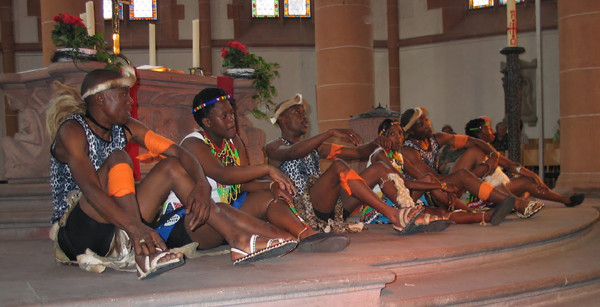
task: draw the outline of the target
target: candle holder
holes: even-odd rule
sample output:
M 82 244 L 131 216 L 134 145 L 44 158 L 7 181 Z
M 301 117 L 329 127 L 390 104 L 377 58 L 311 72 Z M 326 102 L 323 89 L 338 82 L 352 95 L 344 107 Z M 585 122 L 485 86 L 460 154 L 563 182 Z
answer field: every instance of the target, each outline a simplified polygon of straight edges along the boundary
M 204 73 L 202 67 L 192 67 L 188 69 L 191 76 L 192 75 L 204 76 Z

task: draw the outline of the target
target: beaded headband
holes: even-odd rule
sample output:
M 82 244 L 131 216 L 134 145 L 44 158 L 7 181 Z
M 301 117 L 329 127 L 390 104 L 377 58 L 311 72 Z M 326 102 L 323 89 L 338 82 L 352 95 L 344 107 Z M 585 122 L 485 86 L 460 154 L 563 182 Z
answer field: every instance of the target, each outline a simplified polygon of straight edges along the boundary
M 192 110 L 192 114 L 194 114 L 201 109 L 211 105 L 217 102 L 224 100 L 229 100 L 231 99 L 231 95 L 224 95 L 226 96 L 221 96 L 208 101 L 199 105 Z
M 487 117 L 483 116 L 485 117 L 481 117 L 478 119 L 483 119 L 485 122 L 483 126 L 487 126 L 491 128 L 491 121 L 489 117 Z M 479 127 L 475 127 L 469 128 L 469 131 L 477 131 L 481 130 L 482 126 L 477 126 Z
M 379 135 L 382 135 L 389 130 L 392 126 L 397 125 L 401 127 L 402 129 L 400 122 L 398 121 L 393 121 L 391 122 L 389 127 L 385 129 L 382 129 L 379 133 Z
M 83 100 L 88 97 L 103 91 L 115 88 L 128 87 L 132 87 L 135 83 L 137 81 L 135 71 L 133 67 L 128 65 L 126 65 L 121 68 L 122 70 L 122 77 L 120 78 L 109 80 L 98 84 L 90 88 L 81 96 Z

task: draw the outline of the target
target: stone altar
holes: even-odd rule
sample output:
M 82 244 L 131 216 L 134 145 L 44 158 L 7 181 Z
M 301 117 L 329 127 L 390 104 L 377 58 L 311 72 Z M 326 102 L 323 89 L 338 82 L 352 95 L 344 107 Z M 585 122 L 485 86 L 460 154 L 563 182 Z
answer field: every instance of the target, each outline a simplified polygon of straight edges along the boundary
M 14 137 L 4 136 L 1 141 L 2 149 L 5 155 L 6 179 L 11 183 L 44 182 L 49 178 L 49 159 L 50 141 L 45 130 L 46 109 L 52 94 L 51 84 L 56 80 L 78 89 L 87 71 L 104 67 L 104 63 L 92 62 L 80 63 L 76 66 L 71 62 L 51 63 L 48 67 L 19 73 L 0 74 L 0 88 L 5 95 L 8 106 L 18 112 L 19 125 L 18 130 Z M 169 72 L 159 72 L 147 70 L 138 70 L 139 79 L 138 100 L 138 118 L 156 132 L 164 135 L 177 142 L 196 128 L 191 112 L 191 104 L 194 96 L 205 87 L 217 86 L 217 77 L 201 76 Z M 234 96 L 237 107 L 238 130 L 242 139 L 247 146 L 249 159 L 251 164 L 263 163 L 265 159 L 263 151 L 265 136 L 263 131 L 254 127 L 245 115 L 254 108 L 252 80 L 237 78 L 234 82 Z M 150 167 L 142 167 L 142 173 Z

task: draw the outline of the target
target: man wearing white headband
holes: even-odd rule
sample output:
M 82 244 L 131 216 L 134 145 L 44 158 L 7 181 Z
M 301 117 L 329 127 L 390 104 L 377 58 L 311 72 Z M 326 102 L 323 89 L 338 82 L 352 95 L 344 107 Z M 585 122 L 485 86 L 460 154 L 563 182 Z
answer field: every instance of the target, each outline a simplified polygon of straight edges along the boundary
M 125 66 L 122 73 L 112 70 L 100 69 L 89 72 L 83 80 L 80 92 L 57 82 L 47 115 L 47 128 L 52 140 L 50 176 L 54 210 L 51 220 L 53 224 L 51 237 L 55 243 L 55 258 L 62 263 L 76 263 L 86 271 L 101 272 L 107 267 L 122 270 L 137 270 L 138 279 L 148 278 L 184 263 L 183 253 L 169 252 L 168 248 L 179 247 L 194 242 L 215 241 L 201 234 L 200 228 L 211 228 L 222 243 L 223 238 L 234 239 L 239 250 L 259 251 L 268 247 L 268 243 L 251 238 L 247 231 L 231 227 L 230 216 L 236 215 L 218 207 L 210 199 L 210 189 L 202 168 L 194 156 L 170 140 L 155 133 L 130 115 L 132 101 L 128 90 L 136 81 L 133 69 Z M 163 202 L 171 190 L 175 191 L 183 203 L 185 214 L 170 230 L 170 236 L 164 238 L 149 224 L 155 221 L 161 212 Z M 139 144 L 149 152 L 139 156 L 140 160 L 159 161 L 136 187 L 133 175 L 131 159 L 124 149 L 129 140 Z M 245 260 L 252 260 L 253 253 L 239 256 Z
M 304 135 L 308 132 L 308 122 L 301 95 L 297 95 L 293 98 L 280 103 L 275 110 L 272 122 L 277 123 L 281 131 L 281 137 L 266 144 L 266 151 L 270 164 L 279 168 L 290 177 L 298 191 L 294 198 L 294 207 L 306 222 L 313 228 L 322 231 L 344 232 L 356 230 L 344 220 L 361 204 L 367 204 L 379 211 L 389 219 L 398 233 L 407 234 L 422 231 L 413 224 L 424 210 L 421 206 L 398 204 L 399 209 L 388 206 L 371 190 L 376 184 L 380 184 L 385 195 L 397 202 L 399 198 L 396 182 L 387 178 L 394 171 L 382 163 L 374 164 L 359 174 L 350 167 L 344 160 L 366 159 L 378 146 L 389 146 L 389 142 L 385 144 L 386 139 L 381 137 L 368 144 L 360 145 L 362 141 L 359 135 L 351 129 L 332 129 L 309 138 L 304 139 Z M 321 173 L 319 165 L 320 159 L 328 159 L 333 162 L 325 172 Z M 325 142 L 332 137 L 337 137 L 353 145 L 345 146 Z

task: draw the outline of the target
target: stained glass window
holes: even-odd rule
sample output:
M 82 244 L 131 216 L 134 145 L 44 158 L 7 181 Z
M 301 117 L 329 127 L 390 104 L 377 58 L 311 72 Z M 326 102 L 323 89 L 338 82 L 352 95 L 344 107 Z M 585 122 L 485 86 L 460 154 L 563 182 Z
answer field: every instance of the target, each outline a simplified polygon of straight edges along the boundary
M 129 11 L 129 16 L 130 20 L 157 20 L 157 9 L 156 0 L 130 0 Z
M 302 17 L 306 18 L 311 17 L 310 10 L 310 0 L 284 0 L 284 17 L 289 18 L 298 18 Z
M 104 0 L 103 3 L 103 16 L 104 20 L 112 20 L 112 0 Z M 119 20 L 123 20 L 123 6 L 120 2 L 119 5 Z
M 252 0 L 252 18 L 275 18 L 279 17 L 279 9 L 278 0 Z
M 501 5 L 506 5 L 508 0 L 499 0 Z M 515 0 L 516 3 L 520 3 L 524 2 L 524 0 Z
M 494 0 L 469 0 L 469 9 L 477 9 L 481 8 L 492 7 L 494 4 Z

